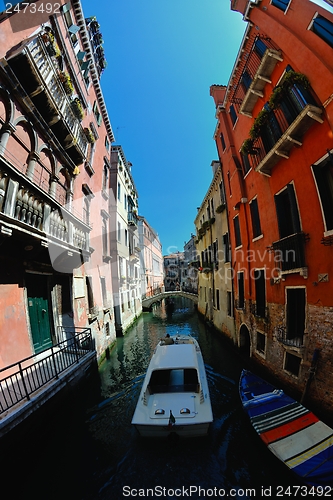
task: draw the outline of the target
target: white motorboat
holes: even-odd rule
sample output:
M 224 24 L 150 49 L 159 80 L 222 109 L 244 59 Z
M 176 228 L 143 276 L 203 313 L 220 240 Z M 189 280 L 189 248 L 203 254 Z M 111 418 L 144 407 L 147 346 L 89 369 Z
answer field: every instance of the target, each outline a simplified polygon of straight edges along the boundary
M 198 342 L 193 337 L 186 335 L 179 335 L 159 341 L 149 365 L 147 371 L 136 408 L 133 416 L 132 423 L 137 429 L 140 435 L 144 437 L 165 437 L 173 433 L 183 437 L 203 436 L 208 433 L 209 426 L 213 419 L 209 391 L 203 358 Z

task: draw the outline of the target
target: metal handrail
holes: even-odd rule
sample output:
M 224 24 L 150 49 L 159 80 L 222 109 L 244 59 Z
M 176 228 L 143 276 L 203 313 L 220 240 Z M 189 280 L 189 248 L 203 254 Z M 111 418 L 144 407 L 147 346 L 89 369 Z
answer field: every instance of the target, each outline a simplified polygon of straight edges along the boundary
M 90 328 L 59 327 L 58 332 L 58 344 L 55 345 L 39 354 L 28 357 L 19 362 L 0 369 L 0 414 L 5 412 L 23 400 L 30 400 L 32 394 L 33 394 L 51 381 L 59 378 L 59 375 L 72 365 L 76 364 L 89 353 L 94 351 L 94 345 Z

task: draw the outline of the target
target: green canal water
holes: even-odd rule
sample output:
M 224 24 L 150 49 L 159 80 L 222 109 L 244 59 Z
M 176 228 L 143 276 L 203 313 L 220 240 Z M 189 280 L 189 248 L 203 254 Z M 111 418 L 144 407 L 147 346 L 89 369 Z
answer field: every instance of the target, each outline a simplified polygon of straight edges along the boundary
M 121 500 L 125 498 L 162 498 L 166 499 L 187 498 L 197 499 L 216 498 L 291 498 L 284 494 L 287 487 L 297 485 L 297 481 L 289 472 L 265 447 L 256 434 L 241 407 L 238 394 L 238 380 L 245 362 L 220 334 L 208 328 L 200 319 L 191 301 L 179 298 L 172 315 L 167 315 L 163 304 L 149 313 L 144 313 L 123 338 L 118 338 L 110 356 L 80 392 L 56 407 L 41 420 L 30 426 L 24 434 L 15 435 L 2 455 L 1 464 L 3 491 L 13 491 L 8 498 L 92 500 Z M 130 424 L 150 358 L 157 343 L 166 334 L 189 333 L 198 340 L 203 354 L 210 391 L 214 419 L 208 437 L 183 440 L 162 440 L 141 438 Z M 10 488 L 4 488 L 4 481 Z

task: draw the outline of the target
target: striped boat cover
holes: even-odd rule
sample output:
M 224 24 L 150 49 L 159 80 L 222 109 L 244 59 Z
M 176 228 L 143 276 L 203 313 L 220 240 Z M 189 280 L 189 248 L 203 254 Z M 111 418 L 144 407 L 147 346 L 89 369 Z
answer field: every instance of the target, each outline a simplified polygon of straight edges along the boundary
M 310 411 L 293 399 L 247 370 L 243 370 L 240 380 L 240 396 L 244 407 L 250 418 L 252 425 L 270 450 L 274 454 L 307 483 L 313 485 L 333 484 L 333 429 L 322 422 Z

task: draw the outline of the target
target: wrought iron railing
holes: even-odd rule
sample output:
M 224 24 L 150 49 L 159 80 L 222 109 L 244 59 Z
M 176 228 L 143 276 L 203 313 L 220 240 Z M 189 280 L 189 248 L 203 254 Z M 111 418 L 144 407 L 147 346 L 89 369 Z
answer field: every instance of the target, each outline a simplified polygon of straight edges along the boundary
M 264 37 L 257 35 L 252 41 L 250 40 L 248 45 L 244 51 L 242 59 L 240 63 L 242 70 L 232 89 L 231 101 L 239 107 L 242 103 L 246 95 L 251 83 L 255 77 L 264 55 L 267 49 L 272 49 L 279 52 L 279 48 L 272 42 L 270 38 Z
M 77 363 L 89 353 L 94 351 L 94 345 L 90 328 L 59 327 L 58 333 L 58 344 L 37 355 L 39 356 L 34 355 L 24 359 L 19 362 L 6 367 L 0 370 L 0 414 L 4 413 L 22 401 L 31 399 L 31 396 L 48 383 L 59 378 L 59 375 L 71 366 Z
M 304 88 L 302 84 L 296 83 L 286 90 L 285 94 L 279 105 L 273 110 L 269 111 L 265 125 L 261 129 L 261 133 L 253 142 L 253 147 L 249 156 L 249 160 L 252 167 L 255 168 L 263 161 L 266 156 L 274 147 L 288 129 L 297 119 L 305 108 L 310 105 L 317 106 L 316 102 L 309 90 Z
M 305 243 L 308 237 L 308 235 L 303 232 L 300 232 L 284 238 L 273 243 L 272 247 L 275 253 L 275 259 L 279 264 L 282 271 L 289 271 L 306 267 L 305 254 Z
M 280 326 L 276 328 L 276 336 L 277 340 L 285 345 L 301 348 L 304 344 L 303 340 L 303 336 L 294 336 L 289 332 L 288 332 L 286 327 L 284 326 Z

